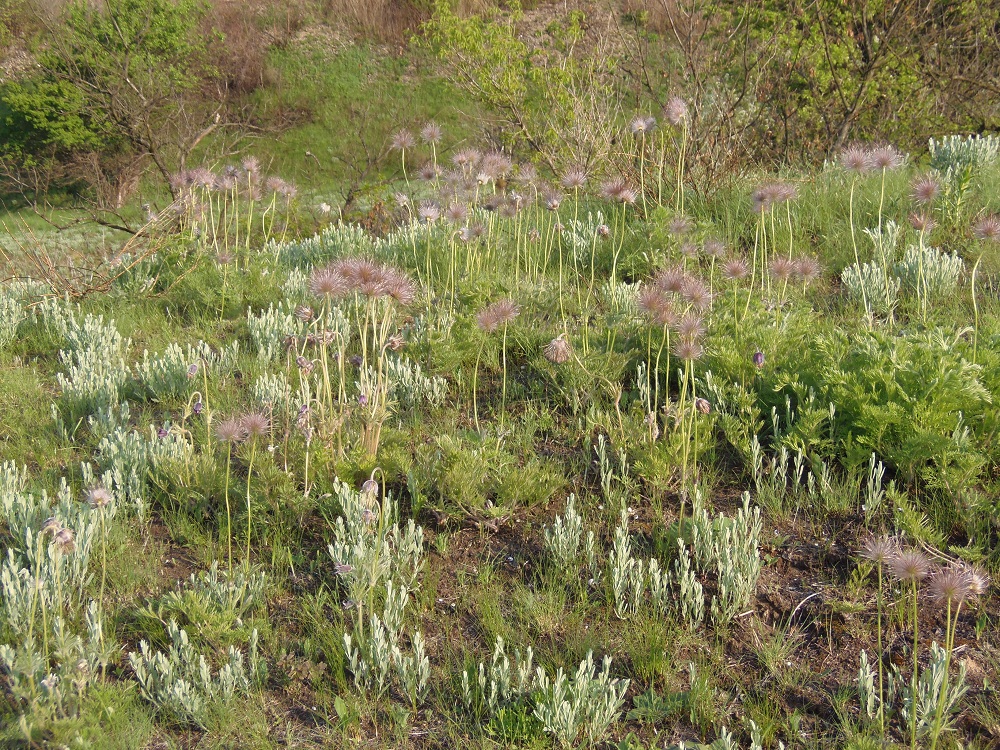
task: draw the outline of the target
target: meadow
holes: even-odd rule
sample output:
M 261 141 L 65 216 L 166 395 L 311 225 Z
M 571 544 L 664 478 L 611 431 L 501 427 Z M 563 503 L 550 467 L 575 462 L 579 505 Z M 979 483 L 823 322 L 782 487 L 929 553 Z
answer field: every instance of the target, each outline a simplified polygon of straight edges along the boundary
M 658 116 L 637 115 L 620 135 L 615 163 L 549 173 L 421 117 L 384 143 L 398 168 L 350 218 L 288 180 L 275 157 L 193 168 L 174 176 L 175 199 L 98 265 L 64 267 L 23 233 L 0 299 L 0 469 L 2 740 L 6 746 L 91 748 L 440 747 L 991 748 L 1000 734 L 996 600 L 1000 368 L 1000 138 L 947 136 L 911 156 L 883 144 L 847 146 L 820 169 L 741 180 L 705 196 L 685 176 L 688 106 L 677 98 Z

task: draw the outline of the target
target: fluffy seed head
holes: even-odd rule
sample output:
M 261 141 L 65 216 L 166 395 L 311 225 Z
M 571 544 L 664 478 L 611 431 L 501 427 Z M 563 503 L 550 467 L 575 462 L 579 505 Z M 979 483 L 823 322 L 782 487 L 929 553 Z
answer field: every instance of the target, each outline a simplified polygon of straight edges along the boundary
M 681 290 L 681 295 L 685 301 L 689 303 L 693 309 L 699 312 L 705 312 L 712 306 L 713 296 L 708 287 L 699 279 L 693 277 L 689 277 L 684 284 Z
M 440 175 L 440 168 L 436 166 L 433 162 L 427 162 L 420 168 L 419 175 L 424 181 L 432 181 Z
M 732 281 L 736 281 L 744 279 L 749 275 L 749 267 L 746 261 L 741 258 L 732 258 L 725 261 L 722 266 L 722 274 L 725 279 Z
M 724 241 L 716 237 L 711 237 L 706 239 L 703 246 L 703 250 L 706 256 L 710 258 L 721 259 L 725 256 L 727 249 Z
M 481 171 L 488 175 L 492 180 L 496 180 L 509 174 L 513 168 L 513 163 L 509 157 L 499 152 L 494 151 L 486 154 L 482 159 L 480 167 Z
M 910 224 L 915 230 L 926 233 L 930 233 L 936 226 L 936 222 L 930 214 L 925 212 L 921 213 L 910 213 L 909 220 Z
M 54 535 L 53 542 L 60 553 L 65 554 L 71 553 L 76 549 L 74 532 L 70 529 L 66 528 L 60 528 Z
M 568 361 L 572 355 L 572 346 L 566 338 L 566 334 L 561 334 L 546 345 L 543 350 L 543 354 L 547 360 L 555 364 L 562 364 Z
M 915 179 L 911 184 L 911 196 L 916 203 L 923 204 L 928 204 L 934 201 L 939 194 L 941 189 L 940 181 L 932 174 L 925 174 Z
M 586 183 L 587 178 L 586 173 L 583 169 L 574 168 L 567 171 L 563 176 L 561 180 L 562 186 L 567 190 L 580 190 Z
M 656 123 L 655 118 L 640 116 L 633 119 L 630 123 L 629 128 L 631 133 L 636 136 L 640 136 L 651 131 L 655 126 Z
M 812 256 L 803 256 L 793 260 L 793 270 L 795 277 L 804 282 L 811 282 L 820 276 L 822 272 L 822 267 L 818 260 Z
M 864 558 L 879 565 L 886 565 L 898 552 L 898 547 L 892 537 L 884 536 L 879 537 L 871 536 L 866 539 L 861 548 L 860 555 Z
M 56 517 L 49 517 L 44 522 L 40 530 L 42 534 L 50 534 L 55 535 L 63 527 Z
M 443 134 L 442 128 L 434 122 L 432 121 L 426 124 L 421 131 L 421 139 L 428 144 L 437 144 L 442 140 Z
M 603 199 L 613 201 L 620 201 L 623 193 L 630 190 L 628 183 L 623 177 L 616 177 L 603 182 L 599 194 Z
M 684 270 L 676 266 L 658 271 L 653 280 L 654 285 L 665 292 L 678 294 L 682 292 L 688 277 Z
M 334 298 L 342 296 L 349 291 L 348 283 L 345 278 L 330 267 L 314 269 L 310 276 L 310 291 L 314 296 Z
M 979 567 L 974 565 L 963 565 L 964 569 L 967 576 L 970 593 L 973 597 L 978 597 L 983 595 L 989 587 L 990 581 L 989 575 Z
M 243 439 L 244 433 L 239 420 L 231 418 L 221 421 L 216 427 L 216 437 L 220 442 L 237 443 Z
M 961 567 L 953 565 L 938 571 L 930 578 L 929 591 L 933 599 L 940 604 L 955 606 L 965 601 L 971 594 L 968 572 Z
M 911 549 L 903 551 L 898 551 L 889 559 L 888 563 L 891 574 L 898 580 L 902 582 L 920 582 L 929 574 L 930 566 L 930 560 L 926 555 L 918 550 Z
M 688 117 L 688 107 L 684 100 L 677 96 L 669 98 L 663 112 L 664 116 L 670 124 L 676 127 L 684 123 Z
M 860 145 L 852 145 L 842 150 L 839 155 L 839 159 L 842 166 L 845 170 L 859 174 L 864 174 L 868 172 L 873 168 L 873 164 L 870 153 L 867 149 Z
M 677 344 L 675 348 L 675 355 L 680 359 L 684 361 L 694 361 L 699 359 L 704 353 L 704 348 L 697 340 L 681 339 Z
M 253 440 L 264 436 L 268 434 L 270 427 L 270 422 L 267 416 L 259 412 L 255 412 L 244 415 L 240 421 L 240 425 L 247 438 Z
M 101 486 L 91 488 L 87 491 L 85 496 L 86 500 L 91 507 L 100 509 L 109 506 L 113 500 L 111 493 L 105 488 Z
M 662 290 L 656 286 L 644 286 L 638 297 L 638 306 L 640 310 L 654 325 L 665 326 L 673 326 L 677 320 L 677 315 L 670 301 Z
M 476 149 L 472 148 L 457 151 L 452 157 L 452 161 L 455 166 L 465 169 L 470 169 L 479 162 L 482 157 L 480 152 Z
M 779 281 L 785 281 L 793 276 L 795 269 L 794 262 L 784 257 L 778 257 L 773 259 L 769 264 L 769 271 L 773 278 Z
M 445 216 L 447 220 L 453 223 L 460 223 L 464 222 L 468 215 L 468 208 L 464 203 L 452 202 L 445 211 Z
M 556 193 L 551 193 L 546 196 L 545 201 L 546 208 L 551 211 L 555 211 L 559 209 L 562 200 L 562 196 Z
M 875 169 L 888 171 L 901 167 L 905 160 L 905 155 L 900 152 L 891 145 L 883 145 L 873 149 L 870 153 L 871 161 Z
M 693 227 L 693 223 L 686 216 L 677 216 L 670 221 L 668 225 L 668 231 L 675 236 L 682 236 L 690 232 Z
M 691 341 L 695 341 L 701 338 L 704 334 L 705 330 L 703 321 L 701 317 L 692 313 L 688 313 L 682 317 L 677 326 L 678 333 L 682 340 Z
M 699 246 L 693 242 L 686 242 L 681 245 L 680 249 L 680 253 L 687 258 L 693 259 L 697 257 L 700 251 Z
M 416 144 L 416 140 L 410 131 L 406 129 L 399 129 L 393 136 L 391 142 L 391 147 L 395 150 L 404 151 L 413 148 Z
M 511 299 L 502 299 L 486 307 L 477 314 L 477 326 L 486 333 L 491 333 L 512 322 L 520 312 L 520 306 Z
M 980 241 L 1000 242 L 1000 215 L 988 215 L 977 221 L 972 230 L 974 236 Z
M 432 201 L 422 201 L 418 210 L 418 215 L 421 220 L 428 224 L 434 223 L 441 216 L 441 210 L 439 206 Z

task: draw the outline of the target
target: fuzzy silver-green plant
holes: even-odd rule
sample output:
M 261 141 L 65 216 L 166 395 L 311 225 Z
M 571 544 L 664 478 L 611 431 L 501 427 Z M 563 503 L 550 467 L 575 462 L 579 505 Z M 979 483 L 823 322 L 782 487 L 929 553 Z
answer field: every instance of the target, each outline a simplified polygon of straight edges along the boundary
M 749 493 L 744 492 L 742 507 L 735 517 L 729 518 L 721 514 L 710 520 L 707 512 L 703 511 L 695 515 L 692 528 L 692 545 L 696 567 L 703 571 L 714 571 L 717 576 L 718 590 L 711 603 L 712 620 L 718 625 L 727 623 L 749 604 L 754 594 L 762 566 L 759 549 L 762 525 L 759 507 L 751 508 Z
M 615 531 L 613 550 L 609 560 L 609 578 L 615 605 L 615 615 L 622 619 L 636 614 L 643 600 L 645 584 L 645 567 L 642 561 L 632 556 L 631 539 L 628 528 L 628 510 L 623 509 L 620 522 Z
M 866 315 L 870 316 L 875 315 L 890 316 L 897 306 L 900 282 L 895 276 L 889 276 L 880 265 L 874 262 L 869 262 L 861 265 L 853 264 L 844 269 L 841 278 L 850 296 L 856 300 L 862 301 L 866 306 Z
M 517 648 L 514 653 L 514 661 L 516 666 L 512 668 L 511 660 L 506 652 L 504 640 L 498 637 L 491 660 L 488 665 L 480 661 L 478 670 L 470 675 L 471 670 L 462 671 L 462 700 L 467 709 L 473 710 L 480 714 L 485 712 L 493 716 L 500 708 L 527 697 L 534 688 L 535 681 L 533 649 L 529 646 L 524 654 Z M 516 681 L 514 673 L 516 668 Z
M 534 714 L 546 731 L 554 736 L 562 747 L 571 747 L 582 737 L 590 746 L 598 743 L 606 734 L 610 726 L 618 719 L 630 681 L 610 677 L 611 657 L 605 656 L 599 671 L 595 663 L 592 652 L 588 653 L 573 675 L 569 677 L 560 666 L 553 679 L 539 666 L 536 671 L 536 689 Z
M 545 547 L 559 571 L 565 575 L 576 571 L 578 565 L 581 541 L 583 533 L 583 518 L 576 510 L 576 500 L 574 494 L 570 494 L 567 500 L 565 513 L 562 517 L 556 516 L 553 525 L 544 527 L 544 541 Z
M 206 655 L 197 652 L 189 640 L 187 632 L 171 620 L 167 627 L 171 642 L 167 652 L 154 651 L 145 640 L 140 642 L 138 652 L 129 653 L 129 660 L 139 685 L 140 694 L 160 711 L 178 721 L 204 727 L 215 704 L 226 704 L 239 695 L 248 695 L 252 685 L 252 677 L 258 671 L 257 630 L 252 631 L 249 647 L 249 671 L 243 653 L 233 646 L 229 646 L 226 663 L 213 674 Z
M 907 249 L 902 260 L 895 265 L 895 273 L 904 288 L 915 294 L 921 302 L 942 298 L 954 293 L 958 285 L 959 279 L 965 267 L 963 261 L 956 252 L 949 254 L 934 247 L 920 247 L 911 245 Z
M 53 624 L 52 646 L 50 654 L 39 653 L 35 637 L 27 638 L 14 646 L 0 644 L 0 665 L 3 669 L 9 690 L 14 698 L 33 712 L 44 706 L 57 708 L 63 715 L 76 716 L 81 700 L 117 651 L 118 646 L 104 634 L 102 617 L 96 602 L 91 601 L 84 614 L 85 637 L 73 632 L 64 618 L 58 616 Z

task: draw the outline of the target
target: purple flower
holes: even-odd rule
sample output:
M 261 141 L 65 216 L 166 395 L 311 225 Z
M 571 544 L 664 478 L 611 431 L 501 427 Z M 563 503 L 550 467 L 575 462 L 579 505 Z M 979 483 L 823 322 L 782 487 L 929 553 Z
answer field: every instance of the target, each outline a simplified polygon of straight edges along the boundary
M 190 379 L 196 376 L 198 371 L 198 364 L 193 362 L 187 369 L 187 377 Z
M 360 406 L 366 406 L 368 403 L 368 398 L 366 394 L 362 393 L 358 397 L 358 402 Z
M 199 400 L 194 403 L 193 408 L 193 413 L 196 415 L 200 415 L 202 412 L 204 407 L 202 402 L 203 401 Z
M 763 352 L 758 349 L 753 355 L 752 359 L 755 366 L 759 368 L 763 366 L 765 359 Z
M 350 364 L 356 368 L 360 368 L 363 363 L 363 359 L 358 355 L 351 355 L 348 360 Z
M 164 439 L 169 435 L 168 431 L 164 428 L 162 427 L 158 429 L 157 433 L 157 437 L 160 439 Z

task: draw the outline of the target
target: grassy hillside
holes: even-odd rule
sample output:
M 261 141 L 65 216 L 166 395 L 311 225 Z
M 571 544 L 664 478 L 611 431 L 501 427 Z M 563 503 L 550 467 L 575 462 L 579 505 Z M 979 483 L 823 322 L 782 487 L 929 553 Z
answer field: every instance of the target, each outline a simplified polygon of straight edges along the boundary
M 630 140 L 647 192 L 625 180 L 570 173 L 543 180 L 496 154 L 465 149 L 453 114 L 434 108 L 412 112 L 450 126 L 438 148 L 446 175 L 383 186 L 407 196 L 384 210 L 389 233 L 380 238 L 314 208 L 326 182 L 291 166 L 313 122 L 228 174 L 202 175 L 143 244 L 98 270 L 87 293 L 67 301 L 38 280 L 8 285 L 2 297 L 2 531 L 6 548 L 0 629 L 5 676 L 4 741 L 12 747 L 420 747 L 465 746 L 772 747 L 989 746 L 997 730 L 996 596 L 997 398 L 1000 394 L 995 142 L 955 142 L 930 165 L 884 150 L 853 152 L 821 171 L 769 178 L 704 199 L 675 191 L 672 167 Z M 260 163 L 314 184 L 317 196 L 291 195 Z M 962 183 L 946 175 L 958 152 L 975 156 Z

